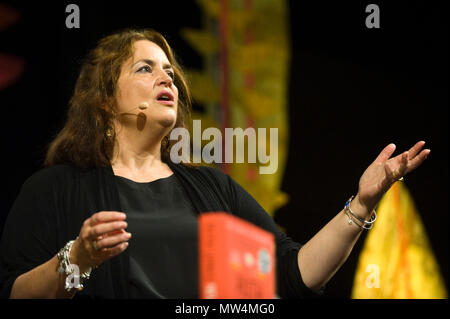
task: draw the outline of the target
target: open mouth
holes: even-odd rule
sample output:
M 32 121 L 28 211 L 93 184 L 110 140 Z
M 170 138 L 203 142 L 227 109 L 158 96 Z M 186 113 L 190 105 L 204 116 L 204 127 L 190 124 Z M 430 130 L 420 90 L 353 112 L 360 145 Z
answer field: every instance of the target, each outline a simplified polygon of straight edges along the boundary
M 171 106 L 174 102 L 174 97 L 172 93 L 168 91 L 161 91 L 157 96 L 157 101 L 162 103 L 165 104 L 171 104 Z

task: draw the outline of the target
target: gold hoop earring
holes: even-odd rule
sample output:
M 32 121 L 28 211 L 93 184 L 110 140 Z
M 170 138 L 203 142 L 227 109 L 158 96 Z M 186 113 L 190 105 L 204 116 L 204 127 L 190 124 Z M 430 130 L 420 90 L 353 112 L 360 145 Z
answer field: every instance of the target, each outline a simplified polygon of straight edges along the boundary
M 169 145 L 169 137 L 167 136 L 165 136 L 162 141 L 162 145 L 163 149 L 167 149 L 167 148 Z
M 109 127 L 108 127 L 105 133 L 105 134 L 107 138 L 111 138 L 115 133 L 113 128 Z

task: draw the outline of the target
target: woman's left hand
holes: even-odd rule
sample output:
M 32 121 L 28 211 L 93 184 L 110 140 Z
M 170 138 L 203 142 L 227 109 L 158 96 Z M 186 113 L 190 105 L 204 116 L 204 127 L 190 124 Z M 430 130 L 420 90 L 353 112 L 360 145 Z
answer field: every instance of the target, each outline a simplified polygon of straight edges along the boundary
M 360 204 L 366 208 L 369 214 L 380 200 L 384 194 L 390 188 L 392 184 L 421 165 L 430 153 L 429 149 L 421 150 L 426 142 L 420 141 L 415 144 L 410 150 L 396 156 L 390 159 L 396 148 L 395 144 L 390 144 L 384 148 L 372 164 L 368 167 L 360 178 L 357 198 Z

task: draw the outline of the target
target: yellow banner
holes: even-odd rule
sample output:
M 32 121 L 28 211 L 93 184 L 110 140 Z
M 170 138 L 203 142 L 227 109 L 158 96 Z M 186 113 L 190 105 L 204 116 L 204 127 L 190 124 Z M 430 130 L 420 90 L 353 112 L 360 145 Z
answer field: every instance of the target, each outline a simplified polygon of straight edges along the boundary
M 217 128 L 266 128 L 267 132 L 272 128 L 278 128 L 278 168 L 274 174 L 260 174 L 258 168 L 260 163 L 227 164 L 227 173 L 241 185 L 273 216 L 274 211 L 288 202 L 288 196 L 280 190 L 287 156 L 288 136 L 289 130 L 287 117 L 288 101 L 290 50 L 289 16 L 287 1 L 279 0 L 250 1 L 246 0 L 219 1 L 200 0 L 197 2 L 204 11 L 204 28 L 200 30 L 186 29 L 181 31 L 182 37 L 204 58 L 204 70 L 191 70 L 187 72 L 194 99 L 202 105 L 206 112 L 195 114 L 195 119 L 202 119 L 202 127 L 207 128 L 206 124 L 217 123 Z M 269 149 L 269 145 L 257 145 L 263 152 Z M 225 112 L 227 121 L 223 122 Z M 224 77 L 226 82 L 224 91 Z
M 365 299 L 440 299 L 447 298 L 448 294 L 436 260 L 434 256 L 419 215 L 414 205 L 413 200 L 403 182 L 396 182 L 382 199 L 377 210 L 378 217 L 373 227 L 367 237 L 359 259 L 352 292 L 352 298 Z

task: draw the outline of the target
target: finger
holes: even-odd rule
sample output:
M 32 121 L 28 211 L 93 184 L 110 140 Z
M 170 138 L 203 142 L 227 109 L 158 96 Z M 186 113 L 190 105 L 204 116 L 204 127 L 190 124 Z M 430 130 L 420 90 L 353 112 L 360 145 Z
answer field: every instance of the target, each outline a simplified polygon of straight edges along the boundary
M 392 165 L 390 165 L 386 164 L 385 169 L 386 175 L 388 179 L 387 180 L 387 184 L 392 183 L 396 181 L 403 176 L 401 174 L 399 169 L 397 168 L 393 168 Z
M 126 228 L 128 226 L 126 222 L 124 221 L 114 221 L 116 222 L 102 223 L 97 225 L 89 229 L 89 236 L 87 236 L 93 240 L 98 239 L 99 236 L 107 236 L 106 234 L 111 233 L 109 232 L 119 231 Z
M 419 152 L 423 147 L 425 145 L 425 141 L 419 141 L 412 147 L 410 149 L 408 152 L 409 152 L 409 158 L 410 160 L 414 158 Z
M 122 212 L 110 211 L 102 211 L 92 215 L 89 220 L 90 220 L 90 226 L 94 226 L 100 223 L 104 223 L 112 221 L 120 220 L 124 220 L 126 219 L 126 215 Z
M 104 238 L 96 243 L 96 244 L 99 249 L 100 250 L 104 248 L 111 248 L 121 243 L 126 242 L 131 238 L 131 234 L 127 232 L 124 233 L 113 236 L 112 236 L 105 238 Z
M 375 160 L 376 163 L 382 163 L 389 159 L 390 157 L 394 152 L 396 148 L 395 144 L 391 143 L 384 148 Z
M 402 153 L 399 168 L 399 175 L 401 175 L 397 177 L 397 179 L 404 176 L 407 172 L 408 165 L 409 151 L 406 151 Z
M 407 172 L 411 172 L 412 171 L 421 165 L 428 156 L 430 154 L 431 150 L 429 149 L 425 149 L 420 152 L 419 155 L 408 161 L 408 165 Z
M 408 151 L 406 151 L 401 154 L 391 159 L 385 163 L 385 171 L 387 176 L 389 176 L 392 181 L 395 181 L 402 177 L 402 176 L 406 174 L 408 165 Z
M 395 166 L 400 165 L 401 165 L 408 162 L 409 152 L 410 151 L 406 151 L 392 158 L 390 158 L 388 162 L 393 166 L 391 167 L 398 168 Z
M 108 233 L 103 234 L 103 235 L 98 237 L 97 240 L 101 240 L 103 238 L 110 237 L 108 236 L 112 236 L 123 233 L 127 232 L 124 230 L 126 229 L 118 229 L 120 230 L 115 230 Z
M 105 251 L 108 257 L 109 258 L 113 257 L 123 252 L 128 246 L 129 245 L 128 242 L 124 242 L 124 243 L 119 244 L 114 247 L 110 248 Z

